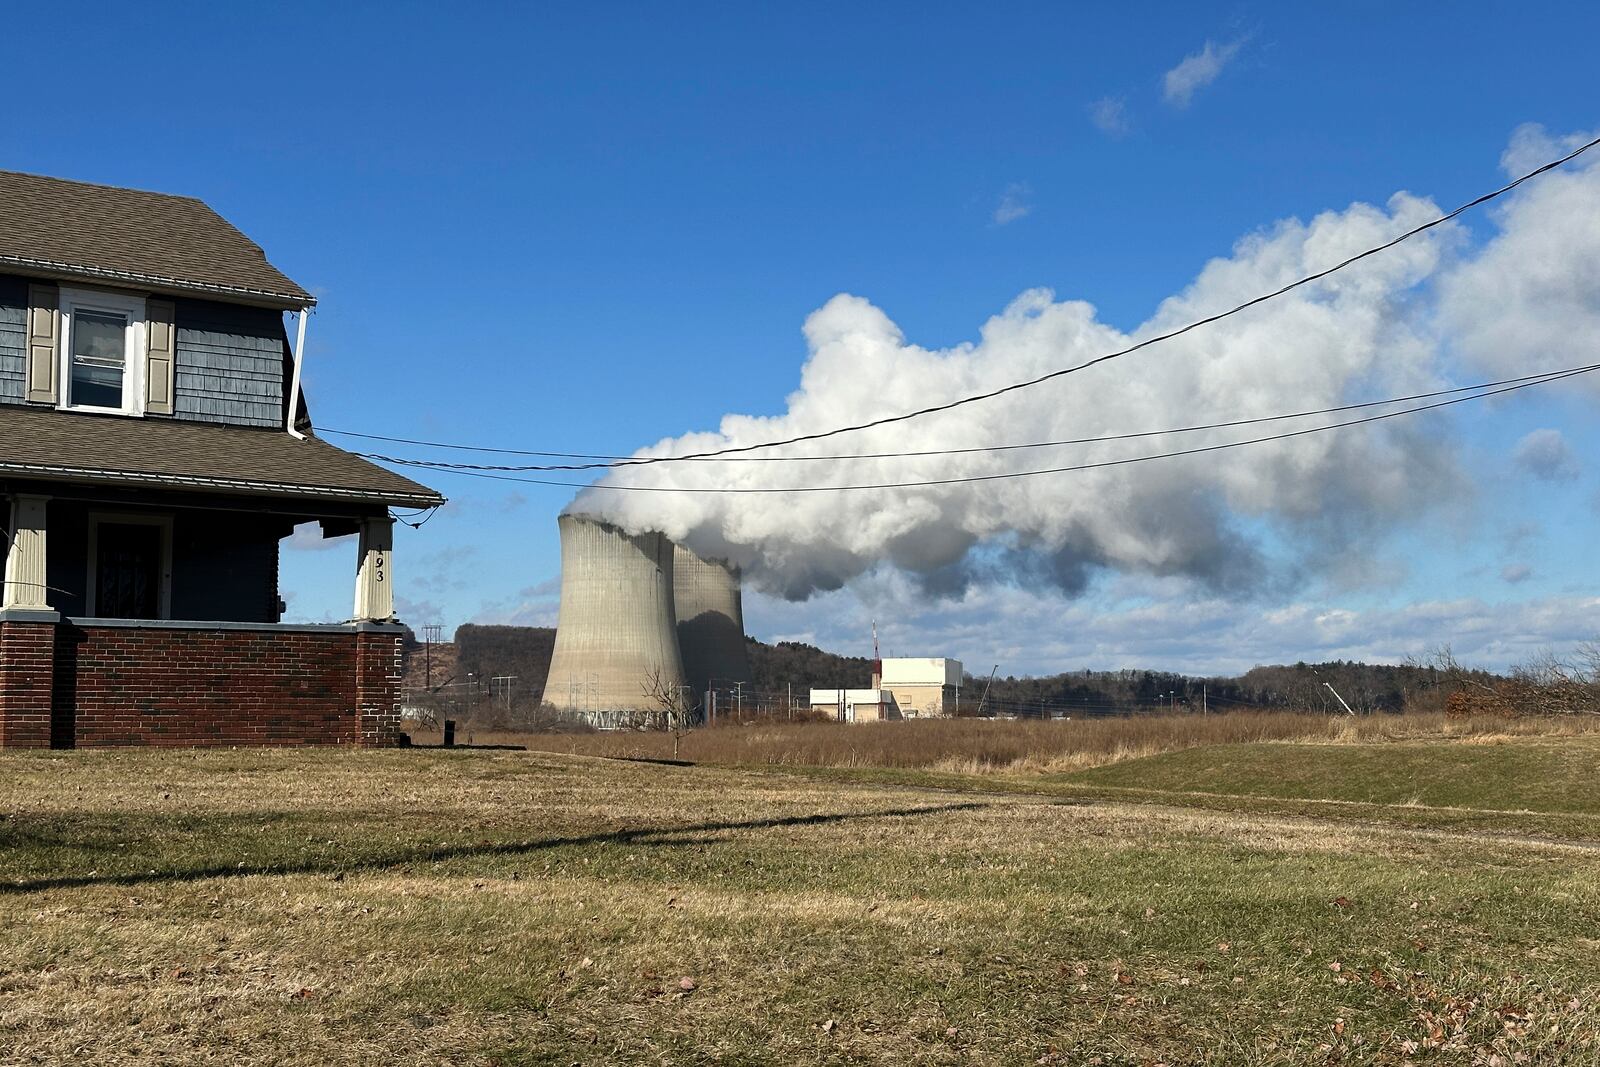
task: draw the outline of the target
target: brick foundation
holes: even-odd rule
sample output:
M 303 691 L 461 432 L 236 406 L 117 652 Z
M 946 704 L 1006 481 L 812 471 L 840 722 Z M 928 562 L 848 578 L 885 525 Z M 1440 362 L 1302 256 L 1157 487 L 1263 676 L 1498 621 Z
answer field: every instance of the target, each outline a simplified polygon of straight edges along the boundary
M 390 628 L 207 628 L 202 622 L 188 626 L 101 625 L 83 620 L 56 624 L 0 623 L 0 747 L 32 746 L 395 744 L 398 740 L 400 635 Z
M 355 702 L 357 714 L 357 743 L 370 746 L 391 746 L 397 744 L 400 733 L 399 699 L 402 671 L 402 642 L 399 633 L 364 631 L 356 633 Z
M 0 748 L 46 748 L 52 744 L 52 706 L 56 623 L 26 622 L 0 621 Z

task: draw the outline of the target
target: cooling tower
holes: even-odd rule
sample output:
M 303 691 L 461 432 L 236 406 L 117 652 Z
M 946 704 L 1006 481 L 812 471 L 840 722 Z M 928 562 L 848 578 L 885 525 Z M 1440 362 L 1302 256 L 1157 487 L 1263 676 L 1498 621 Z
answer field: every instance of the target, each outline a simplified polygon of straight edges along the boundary
M 648 690 L 656 685 L 681 693 L 685 684 L 673 605 L 674 545 L 660 533 L 629 535 L 619 528 L 592 518 L 564 514 L 558 519 L 561 541 L 562 569 L 558 628 L 543 697 L 545 703 L 586 714 L 599 725 L 615 724 L 619 712 L 660 709 Z
M 674 545 L 673 580 L 678 639 L 685 674 L 697 699 L 703 702 L 707 688 L 731 688 L 738 682 L 750 683 L 751 675 L 743 623 L 739 570 L 722 560 L 705 560 L 681 545 Z

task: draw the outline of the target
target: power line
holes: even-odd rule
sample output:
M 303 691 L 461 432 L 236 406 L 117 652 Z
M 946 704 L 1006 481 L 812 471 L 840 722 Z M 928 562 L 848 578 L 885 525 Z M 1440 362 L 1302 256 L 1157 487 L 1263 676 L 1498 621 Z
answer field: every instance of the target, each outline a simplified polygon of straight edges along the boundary
M 1385 399 L 1340 405 L 1318 409 L 1171 428 L 1061 440 L 913 451 L 827 455 L 785 456 L 736 456 L 695 459 L 694 462 L 808 462 L 911 458 L 986 453 L 1120 441 L 1225 428 L 1232 428 L 1392 405 L 1442 396 L 1474 392 L 1522 382 L 1538 382 L 1564 371 L 1550 371 L 1542 373 Z M 570 465 L 560 464 L 496 465 L 413 459 L 376 453 L 356 452 L 361 458 L 440 470 L 513 472 L 534 471 L 574 471 L 623 468 L 639 464 L 635 461 Z M 1567 371 L 1600 370 L 1600 364 L 1595 364 Z
M 1376 415 L 1271 435 L 1155 454 L 1033 470 L 913 481 L 857 484 L 833 486 L 761 487 L 687 487 L 590 484 L 452 468 L 437 468 L 443 473 L 531 484 L 622 492 L 721 494 L 762 494 L 836 492 L 930 487 L 1006 480 L 1126 465 L 1207 453 L 1305 436 L 1326 431 L 1373 423 L 1405 415 L 1443 408 L 1500 394 L 1512 392 L 1595 371 L 1600 365 L 1591 365 L 1560 372 L 1487 391 Z M 428 466 L 427 461 L 390 461 L 416 466 Z
M 1571 162 L 1600 143 L 1599 137 L 1554 160 L 1546 163 L 1500 187 L 1378 245 L 1235 306 L 1090 360 L 985 392 L 893 416 L 772 441 L 670 457 L 647 457 L 636 460 L 638 465 L 712 458 L 823 439 L 939 413 L 1034 386 L 1122 357 L 1227 318 L 1322 279 L 1439 226 L 1476 207 L 1503 196 L 1533 178 Z M 432 447 L 461 448 L 474 447 L 408 439 L 388 438 L 327 428 L 323 432 Z M 621 457 L 588 454 L 481 449 L 487 451 L 532 455 L 548 458 L 571 458 L 612 461 Z

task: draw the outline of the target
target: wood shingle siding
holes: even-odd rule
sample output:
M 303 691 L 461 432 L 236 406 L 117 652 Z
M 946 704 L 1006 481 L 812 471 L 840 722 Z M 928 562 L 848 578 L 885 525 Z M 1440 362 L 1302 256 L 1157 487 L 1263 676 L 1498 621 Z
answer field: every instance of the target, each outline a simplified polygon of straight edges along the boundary
M 267 427 L 283 424 L 283 324 L 281 314 L 272 310 L 195 300 L 178 300 L 174 414 L 179 419 Z
M 192 299 L 176 300 L 173 415 L 178 419 L 256 427 L 280 427 L 284 420 L 285 337 L 281 313 L 270 309 Z M 26 393 L 28 279 L 0 273 L 0 404 L 23 404 Z
M 0 403 L 22 403 L 24 398 L 26 366 L 25 324 L 26 317 L 27 285 L 22 278 L 0 275 Z

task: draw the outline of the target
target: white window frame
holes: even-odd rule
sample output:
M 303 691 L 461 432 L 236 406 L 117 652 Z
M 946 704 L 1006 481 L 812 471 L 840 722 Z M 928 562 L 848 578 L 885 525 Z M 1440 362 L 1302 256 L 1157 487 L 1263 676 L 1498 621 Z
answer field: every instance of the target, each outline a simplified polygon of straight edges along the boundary
M 173 540 L 173 519 L 171 515 L 155 514 L 91 511 L 88 517 L 88 528 L 85 597 L 86 617 L 97 618 L 97 553 L 100 525 L 105 524 L 151 525 L 161 527 L 161 545 L 157 611 L 157 620 L 171 619 L 171 599 Z
M 126 293 L 61 287 L 59 301 L 61 330 L 59 380 L 61 384 L 59 407 L 64 410 L 135 416 L 143 416 L 145 406 L 145 365 L 147 353 L 147 307 L 145 297 Z M 72 397 L 72 343 L 71 334 L 73 315 L 78 309 L 126 316 L 128 324 L 125 333 L 125 355 L 122 404 L 116 408 L 74 403 Z

